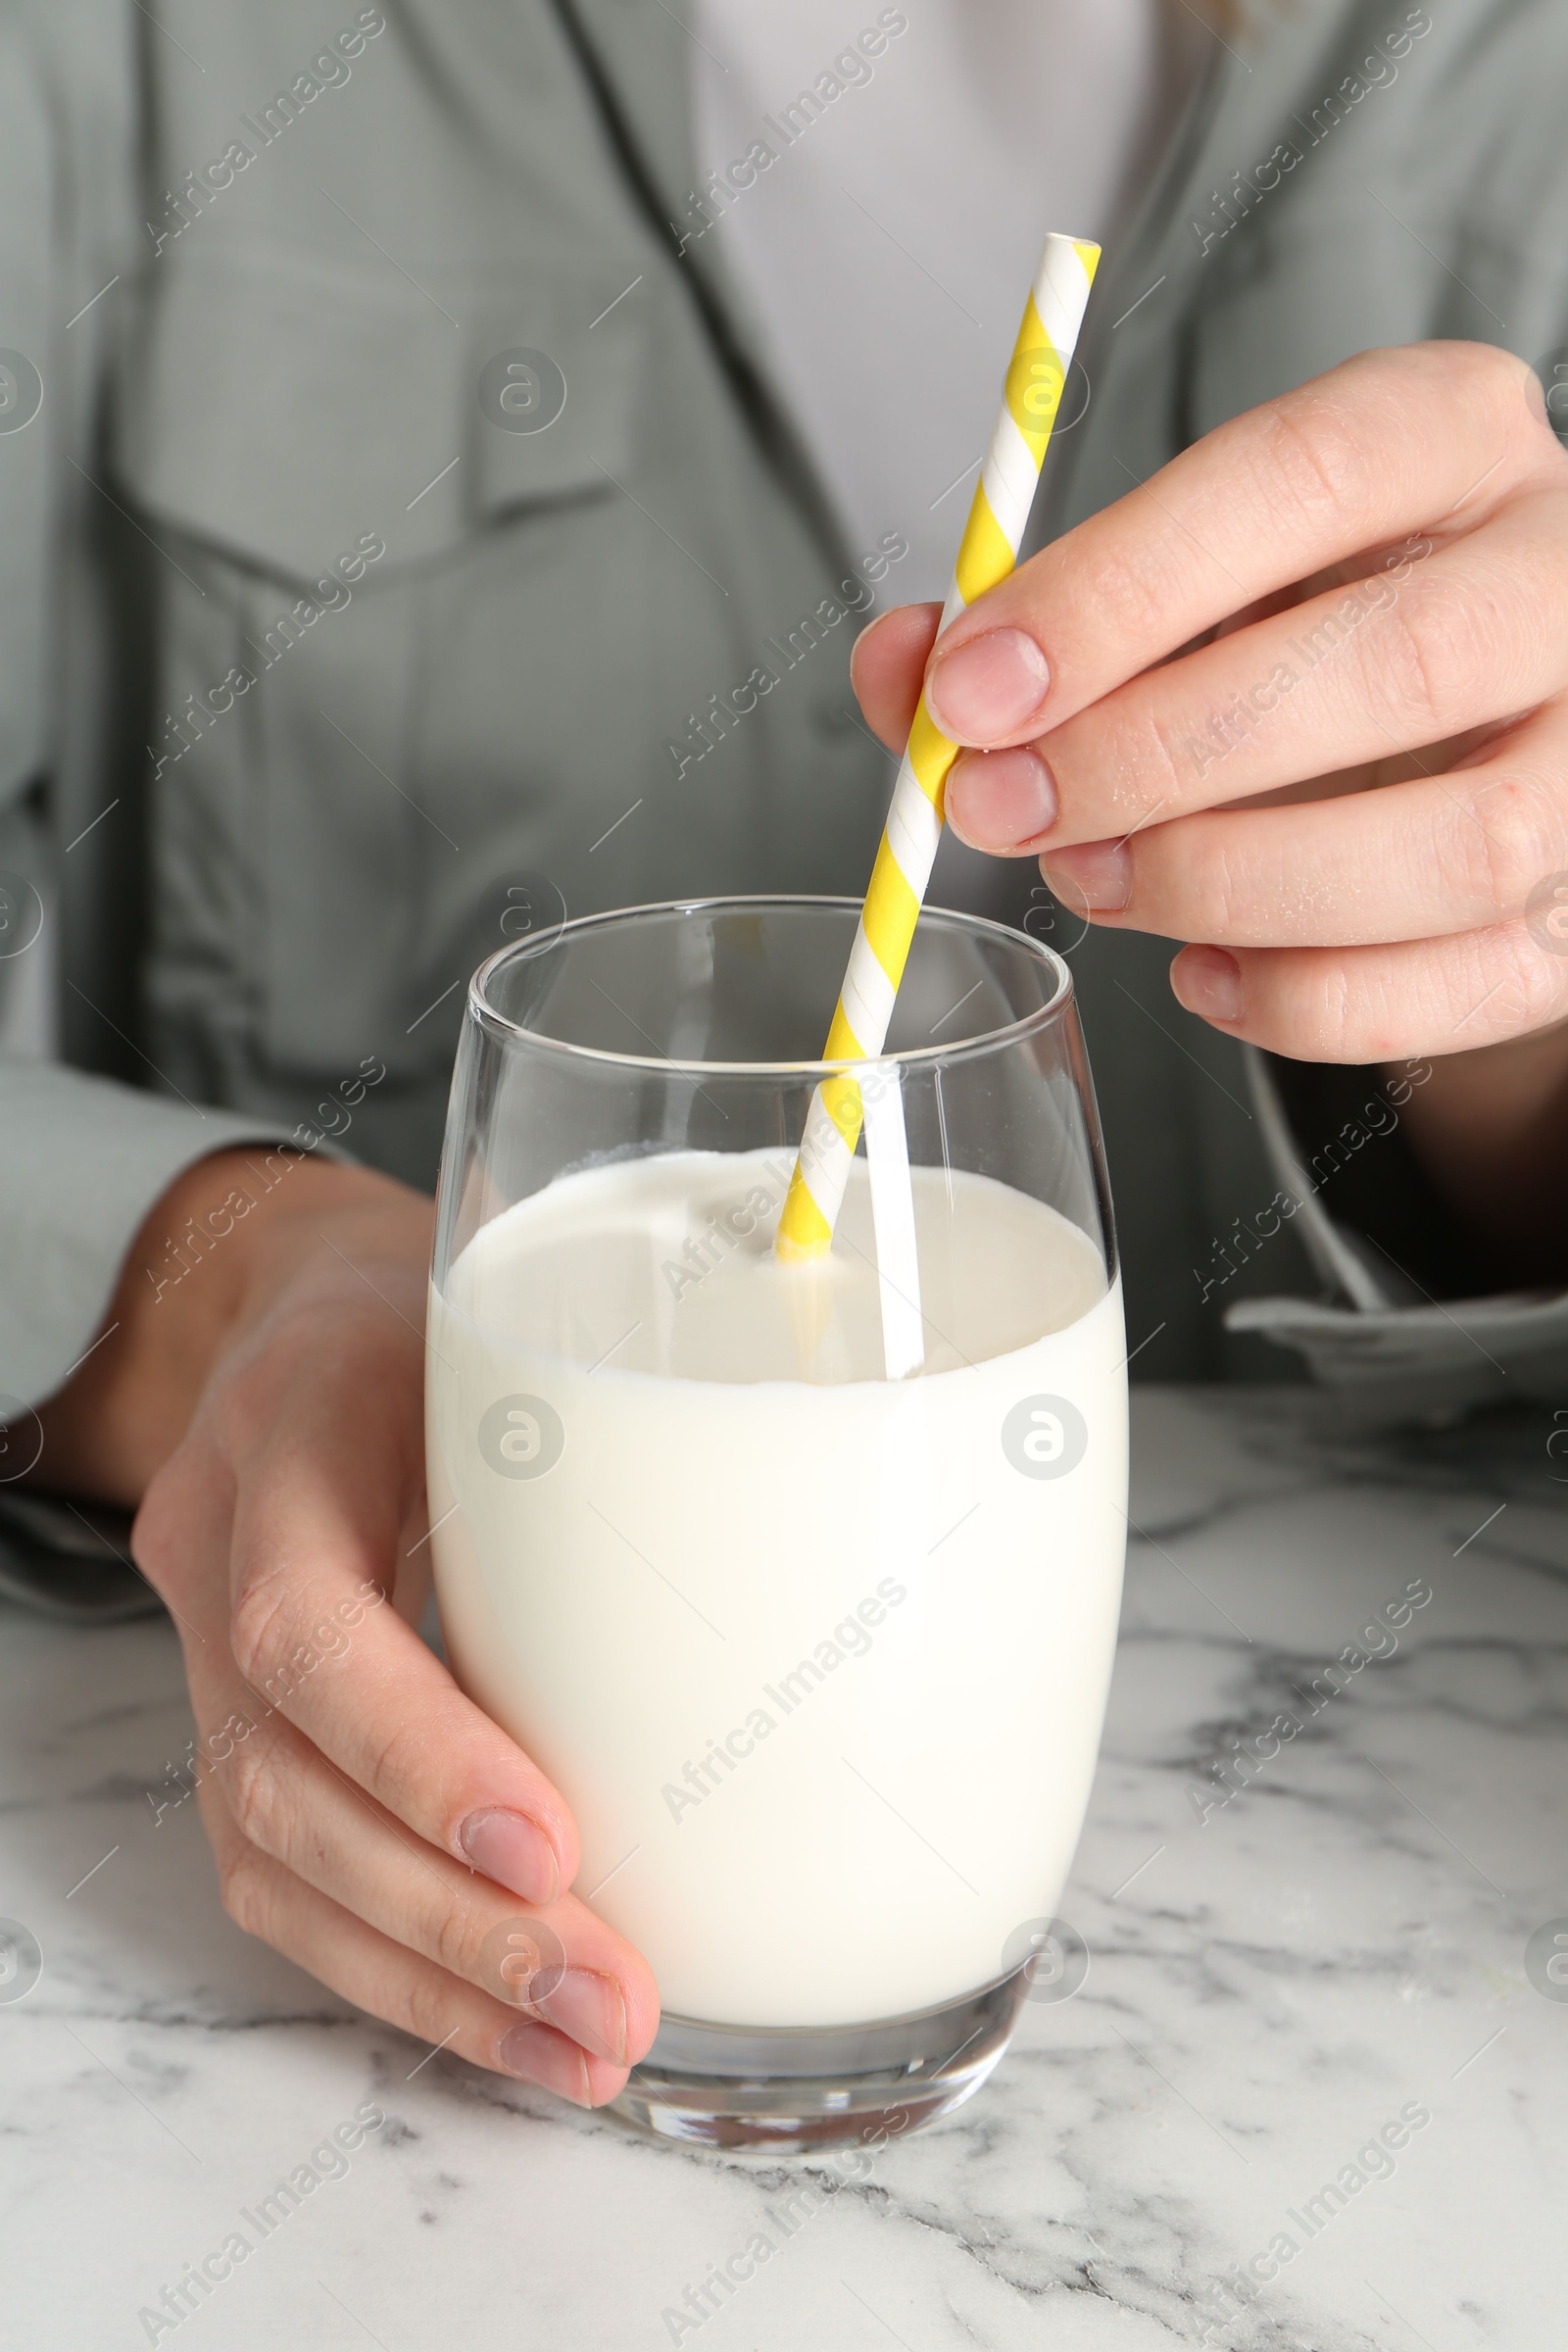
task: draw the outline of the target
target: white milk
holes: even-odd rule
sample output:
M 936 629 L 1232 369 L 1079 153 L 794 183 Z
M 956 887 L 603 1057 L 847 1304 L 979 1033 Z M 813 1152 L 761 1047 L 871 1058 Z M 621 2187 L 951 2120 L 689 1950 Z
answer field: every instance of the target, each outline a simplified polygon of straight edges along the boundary
M 1054 1913 L 1088 1798 L 1112 1658 L 1125 1535 L 1126 1390 L 1121 1303 L 1091 1242 L 1053 1210 L 983 1177 L 913 1169 L 927 1362 L 920 1376 L 886 1382 L 866 1168 L 858 1161 L 831 1262 L 814 1270 L 777 1266 L 768 1253 L 789 1156 L 680 1153 L 598 1167 L 559 1180 L 483 1227 L 431 1302 L 428 1395 L 429 1510 L 445 1640 L 460 1682 L 551 1774 L 576 1813 L 584 1848 L 575 1889 L 649 1956 L 667 2011 L 697 2020 L 774 2027 L 858 2023 L 938 2004 L 993 1982 L 1021 1955 L 1010 1935 Z

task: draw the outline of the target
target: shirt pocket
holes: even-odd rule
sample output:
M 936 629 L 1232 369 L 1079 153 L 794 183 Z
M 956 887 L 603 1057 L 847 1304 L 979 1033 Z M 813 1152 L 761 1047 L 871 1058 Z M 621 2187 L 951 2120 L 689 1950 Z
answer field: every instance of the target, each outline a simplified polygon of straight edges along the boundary
M 289 248 L 217 248 L 173 259 L 150 284 L 122 354 L 114 428 L 118 470 L 146 505 L 193 536 L 284 577 L 308 581 L 374 517 L 394 567 L 439 555 L 514 506 L 599 491 L 631 463 L 642 335 L 636 307 L 596 316 L 594 305 L 627 286 L 620 262 L 540 264 L 504 282 L 442 283 L 440 298 L 395 276 L 374 280 Z
M 634 466 L 646 332 L 635 305 L 614 306 L 637 267 L 603 255 L 530 263 L 513 275 L 415 286 L 390 267 L 377 278 L 286 247 L 194 246 L 152 270 L 117 363 L 112 441 L 117 478 L 163 539 L 177 535 L 178 575 L 166 570 L 162 662 L 171 711 L 229 676 L 227 703 L 187 752 L 171 736 L 154 798 L 158 923 L 150 993 L 163 1017 L 187 1027 L 241 1017 L 270 1067 L 317 1073 L 372 1051 L 398 1075 L 424 1075 L 450 1049 L 446 1023 L 418 1025 L 432 966 L 420 936 L 430 867 L 454 856 L 452 813 L 411 792 L 410 750 L 419 731 L 430 602 L 456 568 L 490 563 L 499 530 L 612 495 Z M 495 856 L 464 826 L 463 857 L 476 906 L 496 882 Z M 230 982 L 228 1010 L 204 1012 L 220 970 Z

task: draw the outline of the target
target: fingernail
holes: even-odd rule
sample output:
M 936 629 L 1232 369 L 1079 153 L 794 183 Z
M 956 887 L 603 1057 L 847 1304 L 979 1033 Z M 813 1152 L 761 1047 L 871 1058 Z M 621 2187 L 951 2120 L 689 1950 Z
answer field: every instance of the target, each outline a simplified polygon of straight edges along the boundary
M 937 657 L 926 683 L 927 709 L 941 731 L 954 741 L 977 747 L 996 742 L 1028 724 L 1043 704 L 1051 682 L 1051 669 L 1038 644 L 1020 629 L 1001 628 L 979 635 L 948 654 Z
M 1120 911 L 1128 906 L 1132 887 L 1132 858 L 1123 841 L 1107 840 L 1052 852 L 1042 863 L 1046 882 L 1064 904 L 1081 906 L 1083 911 Z
M 1236 1022 L 1244 1015 L 1246 994 L 1240 962 L 1233 955 L 1213 947 L 1200 946 L 1186 948 L 1171 966 L 1171 985 L 1181 1004 L 1202 1018 L 1224 1023 Z
M 545 1832 L 532 1819 L 513 1811 L 497 1808 L 469 1814 L 459 1830 L 459 1842 L 466 1858 L 487 1877 L 531 1903 L 543 1907 L 556 1901 L 561 1878 L 555 1849 Z
M 551 1992 L 534 2004 L 549 2021 L 582 2046 L 619 2065 L 625 2064 L 627 2031 L 624 1999 L 617 1983 L 595 1972 L 570 1968 Z
M 517 2078 L 533 2082 L 586 2108 L 593 2104 L 586 2057 L 579 2047 L 547 2025 L 523 2021 L 509 2028 L 496 2048 L 499 2063 Z
M 1045 761 L 1028 746 L 995 753 L 965 753 L 950 772 L 946 798 L 947 818 L 961 840 L 982 851 L 1000 852 L 1024 846 L 1051 827 L 1056 819 L 1058 801 L 1054 779 Z

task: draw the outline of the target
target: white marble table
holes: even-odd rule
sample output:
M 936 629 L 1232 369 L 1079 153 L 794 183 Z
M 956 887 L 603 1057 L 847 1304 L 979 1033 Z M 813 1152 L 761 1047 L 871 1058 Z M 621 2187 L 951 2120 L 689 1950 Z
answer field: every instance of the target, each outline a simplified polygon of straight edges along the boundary
M 1144 1392 L 1136 1419 L 1135 1540 L 1109 1725 L 1088 1825 L 1062 1909 L 1093 1956 L 1075 1998 L 1031 2005 L 1004 2068 L 968 2108 L 850 2179 L 813 2160 L 766 2167 L 645 2144 L 371 2024 L 236 1932 L 220 1911 L 193 1804 L 154 1822 L 149 1799 L 189 1734 L 175 1644 L 162 1622 L 81 1633 L 0 1612 L 0 1912 L 30 1927 L 44 1959 L 33 1990 L 0 2006 L 1 2341 L 33 2352 L 111 2352 L 150 2340 L 139 2314 L 367 2101 L 388 2119 L 162 2342 L 224 2352 L 446 2352 L 622 2351 L 699 2341 L 703 2351 L 1141 2351 L 1197 2344 L 1339 2352 L 1561 2352 L 1568 2145 L 1568 2005 L 1530 1982 L 1527 1939 L 1568 1909 L 1568 1485 L 1555 1485 L 1540 1432 L 1372 1448 L 1307 1435 L 1300 1398 Z M 1309 1709 L 1312 1681 L 1412 1582 L 1432 1591 L 1392 1650 Z M 663 2316 L 763 2227 L 778 2251 L 702 2322 Z M 1282 1712 L 1304 1725 L 1201 1822 L 1192 1795 L 1237 1740 L 1265 1749 Z M 1242 2300 L 1222 2282 L 1252 2264 Z

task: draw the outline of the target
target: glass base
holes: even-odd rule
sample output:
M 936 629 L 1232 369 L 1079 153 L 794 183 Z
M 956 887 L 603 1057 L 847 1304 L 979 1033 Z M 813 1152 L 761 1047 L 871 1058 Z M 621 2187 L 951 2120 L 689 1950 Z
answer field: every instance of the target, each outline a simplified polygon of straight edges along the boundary
M 643 2134 L 728 2150 L 791 2153 L 860 2142 L 879 2130 L 899 2137 L 956 2109 L 977 2091 L 1002 2057 L 1030 1988 L 1026 1968 L 992 1985 L 936 2008 L 858 2026 L 778 2029 L 710 2025 L 666 2014 L 652 2049 L 607 2111 Z

